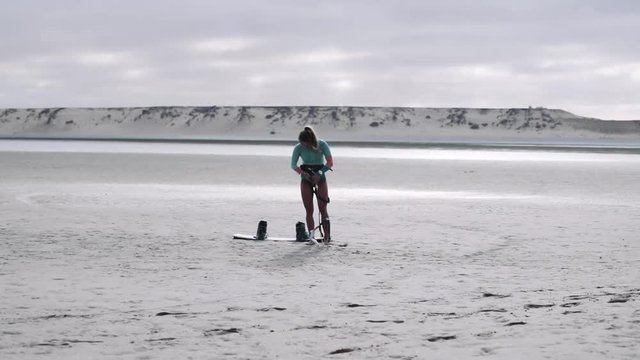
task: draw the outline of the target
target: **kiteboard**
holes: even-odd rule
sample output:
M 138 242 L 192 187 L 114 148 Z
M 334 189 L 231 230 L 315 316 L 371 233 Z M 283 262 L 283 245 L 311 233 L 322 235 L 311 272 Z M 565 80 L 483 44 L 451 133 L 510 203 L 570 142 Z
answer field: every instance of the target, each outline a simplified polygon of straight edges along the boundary
M 267 233 L 267 222 L 261 219 L 258 223 L 258 229 L 255 235 L 237 234 L 232 235 L 234 239 L 242 240 L 263 241 L 273 241 L 296 242 L 306 244 L 310 244 L 330 246 L 336 244 L 332 241 L 325 244 L 322 238 L 316 239 L 314 230 L 309 234 L 305 231 L 305 223 L 299 222 L 296 225 L 296 237 L 283 237 L 269 236 Z M 347 247 L 346 243 L 337 245 L 341 247 Z M 310 234 L 310 238 L 307 238 Z
M 347 243 L 338 242 L 332 241 L 326 244 L 322 242 L 322 240 L 313 239 L 307 240 L 296 240 L 295 238 L 281 237 L 274 237 L 268 236 L 263 239 L 258 239 L 255 235 L 239 234 L 234 234 L 233 239 L 253 241 L 257 241 L 258 242 L 263 241 L 286 242 L 296 242 L 306 244 L 314 244 L 320 246 L 331 246 L 335 245 L 339 247 L 347 247 Z
M 304 223 L 300 222 L 296 223 L 296 231 L 297 235 L 296 238 L 280 237 L 272 237 L 267 234 L 267 221 L 261 220 L 258 224 L 256 235 L 236 234 L 232 235 L 234 239 L 246 240 L 261 241 L 272 241 L 291 242 L 295 242 L 308 243 L 309 241 L 317 245 L 321 245 L 315 238 L 312 231 L 312 234 L 307 234 L 304 228 L 305 227 Z
M 305 243 L 309 241 L 313 242 L 317 245 L 319 245 L 319 241 L 313 238 L 302 240 L 296 240 L 296 238 L 280 237 L 275 237 L 267 236 L 263 239 L 259 239 L 256 235 L 237 234 L 233 234 L 233 239 L 245 240 L 262 241 L 270 241 L 293 242 L 298 242 Z

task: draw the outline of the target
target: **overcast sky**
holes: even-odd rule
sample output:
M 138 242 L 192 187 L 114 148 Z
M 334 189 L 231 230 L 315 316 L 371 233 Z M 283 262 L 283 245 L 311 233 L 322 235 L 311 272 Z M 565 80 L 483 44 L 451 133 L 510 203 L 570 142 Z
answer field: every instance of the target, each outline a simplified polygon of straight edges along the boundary
M 253 1 L 181 0 L 8 0 L 3 2 L 0 13 L 0 107 L 77 107 L 188 105 L 325 105 L 459 107 L 537 107 L 560 108 L 580 115 L 608 119 L 640 119 L 640 0 L 467 0 L 385 0 L 257 0 Z

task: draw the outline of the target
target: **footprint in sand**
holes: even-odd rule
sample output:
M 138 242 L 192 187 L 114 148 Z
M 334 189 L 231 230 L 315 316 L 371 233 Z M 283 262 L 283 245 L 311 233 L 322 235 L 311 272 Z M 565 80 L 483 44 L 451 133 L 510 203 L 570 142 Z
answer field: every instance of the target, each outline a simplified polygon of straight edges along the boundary
M 226 329 L 216 328 L 218 329 L 205 330 L 204 333 L 205 336 L 219 335 L 232 334 L 240 333 L 242 331 L 238 328 L 230 328 Z
M 458 337 L 455 335 L 446 335 L 442 336 L 437 336 L 426 339 L 430 342 L 433 342 L 451 340 L 455 339 Z
M 343 348 L 336 350 L 329 353 L 329 355 L 333 355 L 340 354 L 349 353 L 360 349 L 358 348 Z
M 526 322 L 519 321 L 515 322 L 510 322 L 504 325 L 507 326 L 511 326 L 522 325 L 526 325 Z
M 186 315 L 189 313 L 181 312 L 164 312 L 164 311 L 156 314 L 155 316 L 175 316 Z
M 555 306 L 555 304 L 528 304 L 523 307 L 528 310 L 529 309 L 547 308 L 549 308 Z
M 279 311 L 283 311 L 287 310 L 287 308 L 279 307 L 266 307 L 268 308 L 263 308 L 256 310 L 262 312 L 266 312 L 274 310 Z
M 367 305 L 352 303 L 344 305 L 349 308 L 364 307 L 372 307 L 376 305 Z

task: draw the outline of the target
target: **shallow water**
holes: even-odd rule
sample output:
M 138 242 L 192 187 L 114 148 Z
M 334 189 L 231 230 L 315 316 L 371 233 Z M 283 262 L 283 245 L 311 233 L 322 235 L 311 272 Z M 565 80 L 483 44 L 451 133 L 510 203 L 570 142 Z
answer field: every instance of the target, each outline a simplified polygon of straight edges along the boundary
M 521 161 L 582 162 L 640 162 L 640 154 L 620 154 L 616 148 L 609 149 L 595 148 L 599 153 L 574 151 L 564 149 L 550 150 L 546 147 L 539 150 L 525 150 L 517 148 L 486 150 L 477 148 L 461 149 L 390 147 L 381 147 L 343 146 L 332 146 L 334 156 L 344 158 L 367 159 L 447 160 L 494 161 Z M 291 156 L 292 145 L 231 144 L 217 143 L 142 142 L 94 141 L 31 140 L 0 140 L 0 151 L 95 153 L 177 154 L 192 155 L 253 156 Z

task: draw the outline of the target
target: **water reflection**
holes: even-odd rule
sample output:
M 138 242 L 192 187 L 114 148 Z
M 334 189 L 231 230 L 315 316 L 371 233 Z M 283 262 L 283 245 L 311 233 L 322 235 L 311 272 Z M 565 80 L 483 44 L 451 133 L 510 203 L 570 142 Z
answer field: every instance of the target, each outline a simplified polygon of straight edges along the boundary
M 530 161 L 559 162 L 640 162 L 640 154 L 624 154 L 616 153 L 614 149 L 610 154 L 601 148 L 599 153 L 572 151 L 550 150 L 546 148 L 539 150 L 524 150 L 516 148 L 502 149 L 483 149 L 479 148 L 459 149 L 367 147 L 332 146 L 333 156 L 347 158 L 402 159 L 440 161 L 501 161 L 524 162 Z M 0 140 L 0 151 L 39 152 L 109 153 L 173 154 L 237 156 L 261 156 L 284 157 L 290 156 L 292 146 L 282 145 L 206 143 L 176 143 L 97 141 L 22 140 Z
M 61 185 L 52 192 L 59 193 L 72 193 L 76 196 L 88 196 L 108 190 L 110 194 L 127 198 L 154 199 L 160 196 L 164 199 L 179 200 L 201 200 L 214 199 L 219 200 L 252 201 L 258 198 L 265 200 L 280 202 L 299 201 L 300 196 L 297 187 L 276 185 L 266 186 L 240 185 L 223 184 L 209 185 L 146 184 L 76 184 L 72 185 Z M 570 202 L 578 199 L 516 193 L 465 191 L 439 191 L 400 189 L 375 188 L 333 187 L 330 195 L 344 201 L 373 201 L 427 200 L 509 201 L 540 202 Z

